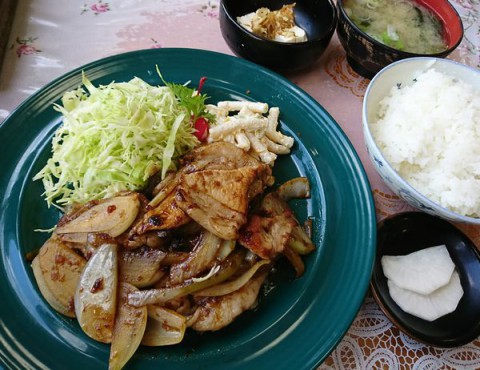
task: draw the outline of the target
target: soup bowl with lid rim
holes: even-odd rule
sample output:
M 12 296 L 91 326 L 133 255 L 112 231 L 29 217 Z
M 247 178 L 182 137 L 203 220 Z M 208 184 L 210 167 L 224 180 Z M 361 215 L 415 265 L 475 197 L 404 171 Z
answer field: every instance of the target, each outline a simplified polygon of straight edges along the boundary
M 352 20 L 348 15 L 345 6 L 346 0 L 337 0 L 337 10 L 338 16 L 337 29 L 337 33 L 339 40 L 346 52 L 347 61 L 354 71 L 366 78 L 371 79 L 384 67 L 396 61 L 403 59 L 422 56 L 429 57 L 445 58 L 455 50 L 463 39 L 464 30 L 462 21 L 460 16 L 452 4 L 447 0 L 410 0 L 428 10 L 441 22 L 443 33 L 443 37 L 446 43 L 447 48 L 441 52 L 429 54 L 421 54 L 399 50 L 384 44 L 377 40 L 360 29 Z

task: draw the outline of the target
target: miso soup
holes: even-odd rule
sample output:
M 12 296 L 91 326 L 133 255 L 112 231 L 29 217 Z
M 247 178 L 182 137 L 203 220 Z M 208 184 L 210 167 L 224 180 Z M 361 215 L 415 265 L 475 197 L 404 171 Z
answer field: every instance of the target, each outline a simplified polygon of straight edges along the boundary
M 447 45 L 442 36 L 443 34 L 442 23 L 429 10 L 412 0 L 344 0 L 344 6 L 346 13 L 356 26 L 376 40 L 386 45 L 399 50 L 413 53 L 426 54 L 432 54 L 441 52 L 447 49 Z

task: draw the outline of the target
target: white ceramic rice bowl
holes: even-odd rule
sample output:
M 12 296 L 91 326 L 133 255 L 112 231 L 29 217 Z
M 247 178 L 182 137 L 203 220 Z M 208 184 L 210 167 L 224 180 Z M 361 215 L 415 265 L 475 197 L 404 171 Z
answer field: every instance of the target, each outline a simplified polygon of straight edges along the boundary
M 412 206 L 429 214 L 437 216 L 452 222 L 457 222 L 475 224 L 480 224 L 480 218 L 465 216 L 452 211 L 431 200 L 412 187 L 408 182 L 404 180 L 385 158 L 373 137 L 369 123 L 376 117 L 379 103 L 389 93 L 391 88 L 399 83 L 403 86 L 411 84 L 413 79 L 419 70 L 428 70 L 433 64 L 436 70 L 451 75 L 476 87 L 480 88 L 480 71 L 476 69 L 451 60 L 428 57 L 420 57 L 401 60 L 385 67 L 373 78 L 368 87 L 363 101 L 362 118 L 364 139 L 369 157 L 378 173 L 392 191 Z

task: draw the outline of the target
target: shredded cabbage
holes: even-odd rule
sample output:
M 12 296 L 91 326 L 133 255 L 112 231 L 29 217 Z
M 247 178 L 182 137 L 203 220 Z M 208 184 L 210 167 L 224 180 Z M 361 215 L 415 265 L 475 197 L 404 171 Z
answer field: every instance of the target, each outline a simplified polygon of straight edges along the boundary
M 95 87 L 84 74 L 82 83 L 86 89 L 81 88 L 65 93 L 62 99 L 62 105 L 55 105 L 54 109 L 63 114 L 63 123 L 57 130 L 52 140 L 52 155 L 43 169 L 33 179 L 42 181 L 45 189 L 44 196 L 48 204 L 62 206 L 85 202 L 110 196 L 120 191 L 129 190 L 138 190 L 145 186 L 149 177 L 161 170 L 163 178 L 167 170 L 175 168 L 175 159 L 199 144 L 190 121 L 191 113 L 188 109 L 180 104 L 172 89 L 167 86 L 152 86 L 139 78 L 134 78 L 128 82 L 117 83 L 113 82 L 108 85 Z

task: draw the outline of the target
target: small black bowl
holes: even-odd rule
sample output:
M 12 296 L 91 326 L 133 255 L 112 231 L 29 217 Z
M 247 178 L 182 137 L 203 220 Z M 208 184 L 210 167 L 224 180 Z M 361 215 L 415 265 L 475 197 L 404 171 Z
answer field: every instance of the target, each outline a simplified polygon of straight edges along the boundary
M 337 19 L 336 9 L 332 0 L 296 0 L 294 11 L 296 24 L 305 30 L 307 37 L 307 41 L 298 43 L 287 43 L 272 41 L 258 36 L 242 27 L 237 21 L 237 17 L 253 12 L 262 7 L 266 7 L 272 10 L 277 10 L 288 3 L 278 0 L 222 0 L 220 6 L 220 25 L 222 34 L 229 47 L 236 55 L 272 69 L 280 71 L 290 71 L 302 69 L 310 65 L 320 57 L 327 47 L 335 30 Z
M 337 30 L 337 34 L 340 41 L 347 54 L 347 60 L 352 69 L 365 78 L 372 79 L 376 73 L 386 66 L 396 61 L 412 57 L 420 57 L 424 56 L 442 58 L 447 56 L 458 47 L 463 37 L 464 32 L 462 21 L 458 13 L 448 0 L 422 0 L 421 3 L 433 13 L 434 13 L 441 22 L 444 33 L 443 37 L 447 44 L 448 48 L 440 53 L 428 54 L 424 54 L 412 53 L 398 50 L 388 46 L 376 40 L 358 28 L 355 24 L 348 16 L 345 10 L 344 5 L 345 0 L 337 0 L 338 17 Z
M 463 345 L 477 338 L 480 334 L 480 255 L 474 244 L 463 232 L 447 221 L 422 212 L 405 212 L 387 218 L 378 223 L 377 240 L 377 255 L 371 282 L 373 296 L 386 316 L 401 330 L 419 342 L 439 347 L 451 347 Z M 446 246 L 460 276 L 461 283 L 464 293 L 455 311 L 430 322 L 404 312 L 393 300 L 390 296 L 386 278 L 381 265 L 381 259 L 383 255 L 405 255 L 429 247 L 437 246 L 442 244 Z

